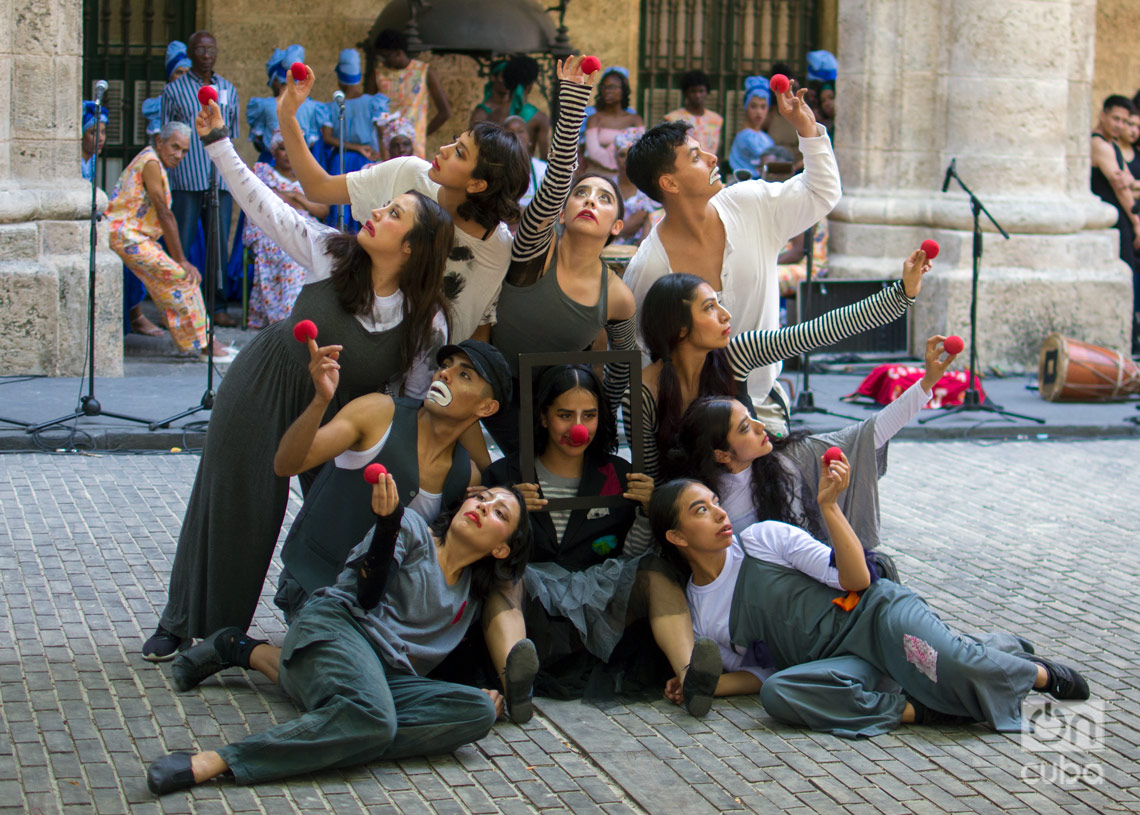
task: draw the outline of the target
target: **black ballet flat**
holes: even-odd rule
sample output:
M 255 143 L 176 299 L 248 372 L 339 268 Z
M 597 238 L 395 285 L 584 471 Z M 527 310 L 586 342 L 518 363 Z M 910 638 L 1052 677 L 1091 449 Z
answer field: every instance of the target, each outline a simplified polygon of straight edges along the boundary
M 723 669 L 719 648 L 713 639 L 705 637 L 698 637 L 695 642 L 690 661 L 682 687 L 682 692 L 685 706 L 690 715 L 699 718 L 705 716 L 710 710 L 718 681 Z
M 185 752 L 176 752 L 162 757 L 151 763 L 147 772 L 147 784 L 152 793 L 160 796 L 192 787 L 196 784 L 191 763 L 191 753 Z
M 533 684 L 540 664 L 533 641 L 524 638 L 514 645 L 507 656 L 503 679 L 504 699 L 508 715 L 515 724 L 524 724 L 533 717 Z
M 233 665 L 219 657 L 216 646 L 217 636 L 228 629 L 223 629 L 177 655 L 171 663 L 171 679 L 176 691 L 184 693 L 196 687 L 205 679 Z

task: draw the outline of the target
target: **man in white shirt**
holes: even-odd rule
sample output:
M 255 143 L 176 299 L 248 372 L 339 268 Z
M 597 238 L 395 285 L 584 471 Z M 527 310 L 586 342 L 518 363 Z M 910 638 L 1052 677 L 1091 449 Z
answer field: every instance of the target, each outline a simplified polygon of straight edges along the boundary
M 664 207 L 665 215 L 639 247 L 624 276 L 640 308 L 648 289 L 659 278 L 674 271 L 694 274 L 706 280 L 719 294 L 721 302 L 732 314 L 732 332 L 779 329 L 778 255 L 788 240 L 826 216 L 841 199 L 840 177 L 829 139 L 803 98 L 804 90 L 795 95 L 789 91 L 777 96 L 779 111 L 798 131 L 805 172 L 781 184 L 755 180 L 726 187 L 720 179 L 716 156 L 702 149 L 684 122 L 666 122 L 651 129 L 628 150 L 627 174 L 637 187 Z M 775 382 L 782 365 L 776 364 L 755 371 L 749 379 L 749 391 L 760 403 L 776 401 L 760 417 L 770 429 L 784 432 L 786 396 Z

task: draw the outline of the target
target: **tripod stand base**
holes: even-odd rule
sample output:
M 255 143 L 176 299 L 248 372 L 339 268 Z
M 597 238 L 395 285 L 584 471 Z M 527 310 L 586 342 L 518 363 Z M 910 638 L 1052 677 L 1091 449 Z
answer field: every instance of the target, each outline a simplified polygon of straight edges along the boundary
M 811 413 L 835 416 L 841 418 L 850 419 L 857 422 L 858 418 L 844 414 L 838 413 L 815 405 L 814 396 L 812 391 L 808 390 L 806 391 L 801 391 L 797 398 L 795 405 L 789 411 L 791 415 L 802 413 Z
M 100 403 L 93 395 L 81 396 L 80 404 L 74 412 L 65 416 L 35 425 L 24 424 L 27 433 L 32 434 L 52 426 L 84 417 L 95 417 L 102 416 L 149 425 L 151 420 L 129 415 L 104 411 Z
M 205 410 L 211 410 L 214 404 L 215 396 L 215 392 L 211 389 L 207 389 L 198 405 L 167 418 L 149 423 L 148 428 L 152 431 L 162 428 L 168 427 L 172 422 Z
M 919 424 L 924 424 L 961 413 L 972 412 L 981 412 L 997 414 L 1010 421 L 1016 418 L 1043 424 L 1047 421 L 1042 418 L 1020 414 L 1005 410 L 999 405 L 990 402 L 982 403 L 978 391 L 971 387 L 963 395 L 963 404 L 946 409 L 936 415 L 927 417 L 918 421 Z

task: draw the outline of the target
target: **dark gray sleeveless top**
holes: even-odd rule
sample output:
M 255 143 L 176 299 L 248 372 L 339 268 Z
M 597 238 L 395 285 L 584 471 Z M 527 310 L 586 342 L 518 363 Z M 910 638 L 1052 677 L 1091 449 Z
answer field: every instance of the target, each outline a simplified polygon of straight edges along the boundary
M 595 306 L 586 306 L 572 299 L 562 291 L 557 281 L 557 249 L 544 276 L 532 285 L 519 287 L 503 282 L 497 308 L 497 321 L 492 329 L 491 343 L 503 353 L 511 369 L 513 378 L 518 378 L 518 354 L 585 350 L 605 325 L 608 312 L 608 266 L 602 262 L 600 298 Z
M 372 485 L 364 481 L 362 469 L 342 469 L 330 461 L 324 465 L 305 498 L 304 503 L 289 531 L 281 555 L 284 566 L 309 594 L 321 587 L 334 584 L 351 549 L 363 540 L 376 521 L 371 508 Z M 396 406 L 388 439 L 373 459 L 386 467 L 396 481 L 401 503 L 406 507 L 419 491 L 417 436 L 417 415 L 419 403 L 409 399 L 395 399 Z M 470 461 L 466 450 L 457 443 L 442 493 L 442 507 L 446 510 L 455 506 L 464 498 L 471 476 Z M 429 524 L 435 519 L 425 519 Z

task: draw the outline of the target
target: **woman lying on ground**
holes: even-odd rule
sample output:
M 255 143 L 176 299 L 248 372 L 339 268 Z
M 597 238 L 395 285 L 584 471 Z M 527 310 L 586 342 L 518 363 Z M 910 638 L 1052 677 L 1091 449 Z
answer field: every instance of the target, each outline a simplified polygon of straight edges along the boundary
M 850 469 L 846 458 L 822 467 L 816 500 L 831 539 L 831 548 L 796 527 L 771 520 L 740 529 L 739 542 L 714 492 L 697 480 L 677 479 L 657 488 L 649 505 L 652 533 L 676 565 L 691 572 L 686 591 L 696 634 L 716 640 L 726 672 L 717 684 L 717 696 L 758 693 L 767 712 L 777 720 L 849 738 L 884 734 L 904 723 L 937 724 L 985 722 L 1000 732 L 1016 732 L 1022 729 L 1021 704 L 1031 689 L 1047 692 L 1058 699 L 1088 699 L 1088 685 L 1074 668 L 1035 656 L 1031 643 L 1004 633 L 971 638 L 951 630 L 917 593 L 875 573 L 859 540 L 837 504 L 838 495 L 847 487 Z M 678 704 L 683 699 L 679 685 L 673 680 L 666 694 Z
M 158 796 L 183 789 L 231 772 L 238 784 L 252 784 L 325 769 L 448 752 L 485 736 L 503 709 L 500 694 L 425 677 L 457 644 L 496 580 L 518 578 L 529 554 L 531 538 L 524 498 L 513 488 L 489 488 L 466 500 L 455 515 L 430 528 L 414 510 L 403 510 L 394 478 L 385 473 L 373 489 L 371 501 L 377 522 L 373 532 L 354 549 L 335 587 L 320 589 L 292 622 L 281 650 L 248 636 L 239 628 L 222 629 L 194 649 L 213 648 L 216 654 L 213 672 L 232 666 L 258 670 L 275 682 L 305 711 L 300 717 L 214 751 L 169 754 L 150 764 L 147 785 Z

